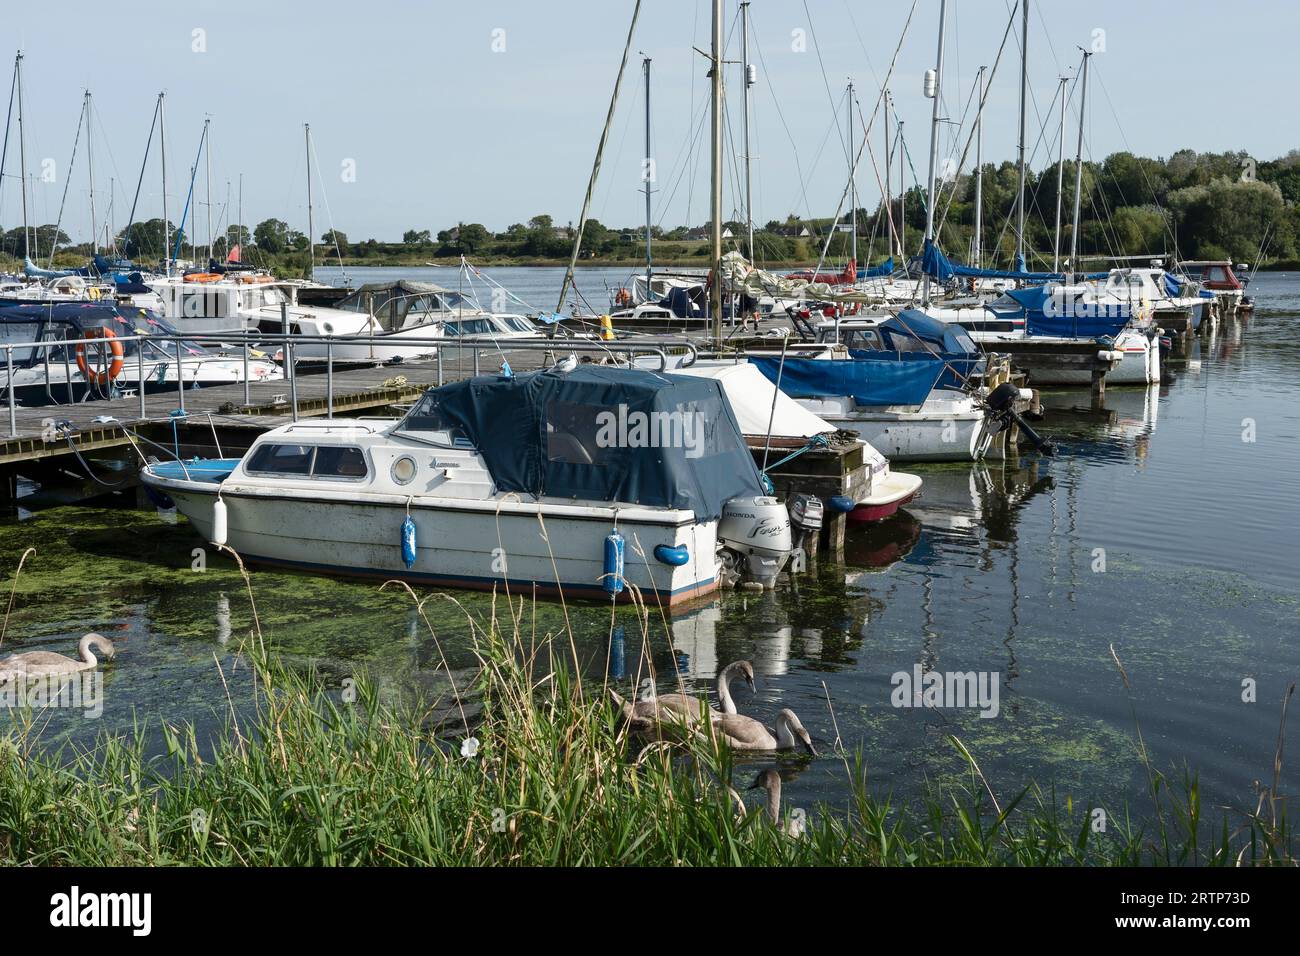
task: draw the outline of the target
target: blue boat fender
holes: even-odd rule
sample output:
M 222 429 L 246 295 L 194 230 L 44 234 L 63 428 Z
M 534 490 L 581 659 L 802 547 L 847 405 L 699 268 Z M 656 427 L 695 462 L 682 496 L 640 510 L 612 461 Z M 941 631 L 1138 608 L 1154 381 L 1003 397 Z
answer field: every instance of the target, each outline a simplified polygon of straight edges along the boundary
M 655 547 L 654 552 L 656 559 L 665 564 L 675 567 L 684 566 L 689 560 L 689 552 L 686 545 L 671 546 L 666 544 L 660 544 Z
M 416 563 L 417 551 L 417 535 L 416 526 L 409 513 L 401 525 L 401 549 L 402 559 L 407 570 L 411 570 Z
M 624 590 L 625 538 L 615 529 L 604 539 L 604 560 L 602 582 L 605 591 L 615 596 Z
M 847 513 L 853 511 L 856 506 L 856 502 L 848 496 L 838 495 L 830 498 L 828 503 L 830 504 L 831 508 L 840 513 Z

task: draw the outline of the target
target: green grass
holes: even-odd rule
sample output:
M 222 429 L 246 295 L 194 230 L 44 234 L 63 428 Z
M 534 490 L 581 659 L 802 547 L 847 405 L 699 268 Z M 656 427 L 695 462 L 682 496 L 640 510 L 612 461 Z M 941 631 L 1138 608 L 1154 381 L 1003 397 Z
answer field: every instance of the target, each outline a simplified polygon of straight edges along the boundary
M 89 748 L 42 746 L 40 713 L 16 712 L 0 739 L 0 864 L 75 865 L 832 865 L 1083 865 L 1295 863 L 1294 840 L 1275 784 L 1252 809 L 1207 819 L 1193 774 L 1172 785 L 1148 765 L 1152 806 L 1143 824 L 1112 816 L 1104 833 L 1093 832 L 1091 810 L 1032 786 L 1000 806 L 972 753 L 953 737 L 954 759 L 966 763 L 969 785 L 937 791 L 917 809 L 897 807 L 868 787 L 861 759 L 837 746 L 831 756 L 843 773 L 845 802 L 795 811 L 806 821 L 802 836 L 790 837 L 734 792 L 752 780 L 753 767 L 732 767 L 728 755 L 706 739 L 648 742 L 630 737 L 600 684 L 578 679 L 571 634 L 535 634 L 527 603 L 500 598 L 487 618 L 465 614 L 480 666 L 469 686 L 462 670 L 454 699 L 387 705 L 364 679 L 348 700 L 309 672 L 289 671 L 266 650 L 256 615 L 239 657 L 255 674 L 253 701 L 227 701 L 224 731 L 204 741 L 192 725 L 141 725 L 130 735 L 103 735 Z M 395 600 L 414 600 L 426 625 L 424 601 L 455 599 L 442 594 L 424 598 L 386 585 Z M 151 733 L 165 742 L 164 753 L 147 758 L 144 740 Z M 430 729 L 432 714 L 466 717 Z M 477 753 L 461 752 L 467 732 L 478 742 Z M 651 637 L 650 614 L 643 614 L 644 637 Z

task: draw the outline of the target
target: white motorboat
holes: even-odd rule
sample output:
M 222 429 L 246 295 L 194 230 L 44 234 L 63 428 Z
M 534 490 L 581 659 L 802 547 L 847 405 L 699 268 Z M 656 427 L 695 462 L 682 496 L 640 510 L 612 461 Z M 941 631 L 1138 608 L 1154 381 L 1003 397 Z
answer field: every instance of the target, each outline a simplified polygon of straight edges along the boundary
M 25 405 L 65 404 L 143 389 L 147 393 L 238 383 L 243 382 L 246 368 L 249 381 L 268 381 L 284 377 L 275 363 L 255 352 L 245 361 L 242 354 L 226 354 L 183 339 L 176 341 L 177 331 L 157 314 L 104 302 L 47 302 L 13 301 L 0 305 L 0 336 L 10 344 L 31 343 L 13 350 L 13 374 L 10 382 L 7 365 L 0 359 L 0 387 L 14 389 L 16 402 Z M 70 339 L 95 341 L 65 344 Z
M 672 604 L 739 582 L 772 588 L 792 550 L 791 519 L 784 505 L 768 495 L 719 382 L 628 368 L 564 365 L 516 376 L 483 376 L 432 389 L 400 420 L 319 420 L 282 426 L 263 434 L 242 459 L 154 463 L 140 477 L 155 495 L 168 497 L 205 539 L 232 547 L 246 560 L 322 572 L 399 579 L 432 585 L 626 599 L 635 589 L 646 601 Z
M 762 448 L 768 439 L 809 441 L 836 433 L 839 428 L 781 392 L 754 366 L 750 363 L 700 360 L 689 367 L 677 369 L 679 373 L 715 379 L 721 383 L 741 429 L 751 447 Z M 890 517 L 914 498 L 921 488 L 922 480 L 919 476 L 891 470 L 889 460 L 869 442 L 859 438 L 868 472 L 868 486 L 853 499 L 849 519 L 855 522 L 874 522 Z M 781 456 L 774 453 L 772 462 Z
M 246 271 L 230 271 L 223 273 L 193 273 L 177 276 L 148 278 L 145 283 L 162 301 L 163 314 L 184 332 L 212 334 L 241 333 L 286 334 L 335 340 L 329 343 L 305 342 L 294 346 L 295 360 L 321 360 L 331 357 L 336 362 L 385 362 L 397 359 L 413 359 L 436 354 L 437 347 L 424 341 L 441 335 L 437 326 L 406 329 L 387 329 L 379 319 L 366 312 L 335 307 L 298 305 L 296 295 L 301 283 L 278 280 L 268 274 Z M 348 338 L 363 338 L 364 342 L 349 342 Z

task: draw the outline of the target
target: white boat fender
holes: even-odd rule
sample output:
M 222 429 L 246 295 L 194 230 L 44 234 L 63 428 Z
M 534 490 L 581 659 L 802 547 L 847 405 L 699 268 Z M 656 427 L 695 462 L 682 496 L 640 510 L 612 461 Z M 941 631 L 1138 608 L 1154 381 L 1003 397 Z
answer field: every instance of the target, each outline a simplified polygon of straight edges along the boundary
M 213 505 L 211 543 L 217 546 L 226 545 L 228 530 L 227 508 L 219 494 Z
M 605 591 L 612 596 L 620 593 L 624 590 L 625 540 L 616 527 L 604 540 L 604 559 L 602 579 L 602 585 Z
M 406 516 L 401 526 L 400 539 L 402 560 L 407 570 L 411 570 L 416 563 L 417 551 L 417 533 L 416 526 L 410 514 L 410 499 L 408 498 Z

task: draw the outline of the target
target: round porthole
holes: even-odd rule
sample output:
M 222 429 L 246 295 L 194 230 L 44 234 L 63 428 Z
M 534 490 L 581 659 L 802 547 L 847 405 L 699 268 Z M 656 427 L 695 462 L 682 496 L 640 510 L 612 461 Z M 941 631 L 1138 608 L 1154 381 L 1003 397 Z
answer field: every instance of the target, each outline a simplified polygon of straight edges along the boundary
M 396 484 L 405 485 L 411 482 L 416 477 L 417 466 L 415 460 L 409 456 L 404 456 L 397 459 L 391 467 L 391 475 Z
M 329 322 L 325 322 L 321 324 L 324 334 L 329 335 L 333 335 L 334 329 L 333 324 Z

